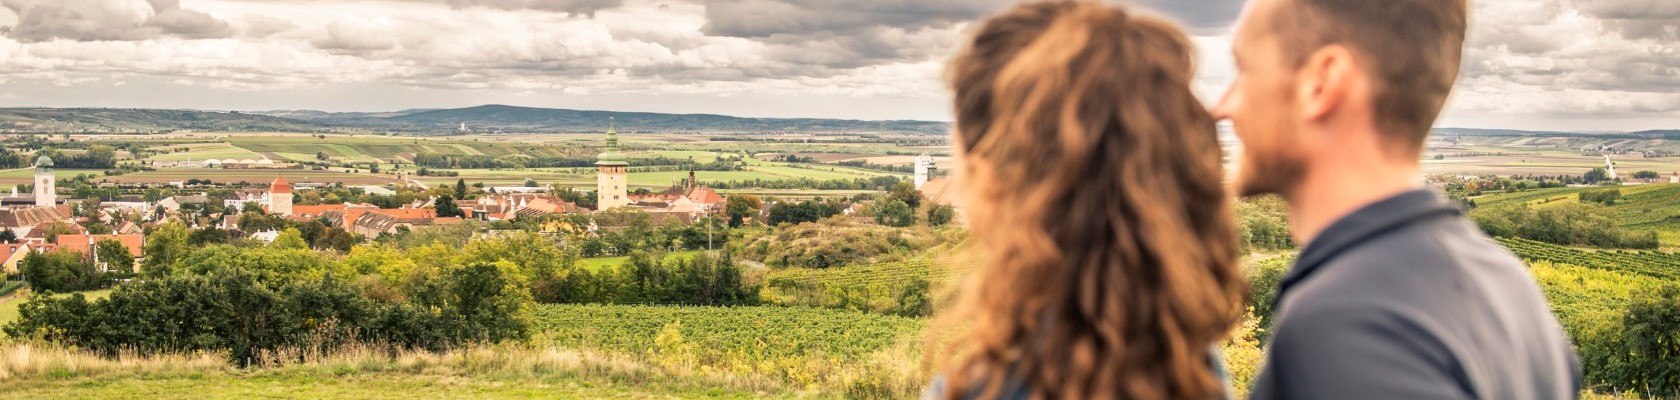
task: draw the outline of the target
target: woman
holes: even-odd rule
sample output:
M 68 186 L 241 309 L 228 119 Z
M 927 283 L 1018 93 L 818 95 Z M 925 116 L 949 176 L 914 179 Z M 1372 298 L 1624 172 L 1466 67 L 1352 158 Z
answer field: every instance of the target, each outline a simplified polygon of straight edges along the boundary
M 960 179 L 972 236 L 985 257 L 956 310 L 967 332 L 942 378 L 928 394 L 941 398 L 1047 398 L 1206 399 L 1226 396 L 1214 346 L 1237 320 L 1244 286 L 1236 269 L 1237 248 L 1228 197 L 1223 187 L 1215 124 L 1188 87 L 1192 78 L 1191 45 L 1179 29 L 1166 21 L 1089 1 L 1057 1 L 1021 5 L 985 22 L 964 51 L 951 62 L 949 76 L 956 102 L 955 146 L 961 158 Z

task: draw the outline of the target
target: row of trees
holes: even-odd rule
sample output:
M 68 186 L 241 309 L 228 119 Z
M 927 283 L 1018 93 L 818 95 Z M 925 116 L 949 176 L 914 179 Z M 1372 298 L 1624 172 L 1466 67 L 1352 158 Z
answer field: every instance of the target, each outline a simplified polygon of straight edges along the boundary
M 1634 230 L 1619 226 L 1604 210 L 1586 204 L 1566 204 L 1536 209 L 1519 204 L 1505 207 L 1481 207 L 1469 213 L 1482 230 L 1492 236 L 1501 237 L 1516 237 L 1563 245 L 1573 245 L 1609 248 L 1645 249 L 1656 249 L 1659 245 L 1656 232 Z

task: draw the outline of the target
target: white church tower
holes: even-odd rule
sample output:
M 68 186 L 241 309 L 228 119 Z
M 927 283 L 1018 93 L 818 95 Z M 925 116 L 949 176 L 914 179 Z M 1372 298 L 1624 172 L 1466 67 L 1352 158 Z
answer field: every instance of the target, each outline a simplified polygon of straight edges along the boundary
M 923 154 L 915 158 L 914 163 L 914 187 L 920 189 L 929 181 L 933 166 L 933 159 L 928 154 Z
M 34 190 L 35 206 L 56 206 L 56 181 L 54 176 L 53 161 L 47 156 L 43 154 L 36 161 L 34 179 Z
M 607 134 L 607 149 L 599 155 L 597 163 L 598 173 L 597 206 L 598 210 L 607 210 L 629 204 L 627 189 L 627 158 L 619 151 L 617 134 L 615 128 L 615 121 L 610 119 Z

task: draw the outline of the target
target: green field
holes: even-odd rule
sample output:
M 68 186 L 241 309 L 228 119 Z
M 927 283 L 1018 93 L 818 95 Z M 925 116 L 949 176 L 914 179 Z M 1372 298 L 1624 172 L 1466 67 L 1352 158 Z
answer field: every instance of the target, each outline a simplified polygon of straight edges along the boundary
M 628 261 L 629 256 L 618 256 L 616 257 L 607 257 L 585 258 L 581 260 L 581 266 L 594 272 L 599 272 L 604 269 L 615 269 L 621 266 Z M 703 252 L 699 250 L 693 250 L 691 251 L 683 251 L 668 253 L 664 256 L 667 260 L 675 258 L 692 257 Z
M 1666 249 L 1680 245 L 1680 184 L 1668 184 L 1627 185 L 1614 187 L 1622 192 L 1622 198 L 1612 205 L 1594 205 L 1604 209 L 1613 220 L 1623 227 L 1657 232 L 1660 241 Z M 1511 193 L 1491 194 L 1473 198 L 1479 208 L 1500 207 L 1520 203 L 1530 207 L 1545 207 L 1579 202 L 1579 192 L 1586 190 L 1600 190 L 1606 187 L 1567 187 L 1540 189 Z
M 167 162 L 180 161 L 202 161 L 208 159 L 261 159 L 261 155 L 246 149 L 225 143 L 195 143 L 188 144 L 153 147 L 149 150 L 158 151 L 172 151 L 151 156 L 146 160 Z M 186 149 L 186 151 L 173 151 L 176 149 Z

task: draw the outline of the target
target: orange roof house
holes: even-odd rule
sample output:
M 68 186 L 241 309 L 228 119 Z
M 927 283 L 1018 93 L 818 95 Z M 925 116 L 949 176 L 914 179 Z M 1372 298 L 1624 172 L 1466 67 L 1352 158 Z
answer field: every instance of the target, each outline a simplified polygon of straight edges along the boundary
M 138 258 L 142 255 L 143 235 L 139 234 L 116 234 L 96 235 L 74 234 L 57 235 L 56 241 L 59 248 L 77 252 L 84 255 L 93 255 L 93 249 L 96 243 L 109 239 L 116 239 L 127 248 L 131 255 Z

